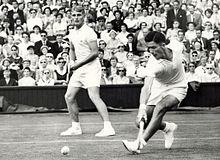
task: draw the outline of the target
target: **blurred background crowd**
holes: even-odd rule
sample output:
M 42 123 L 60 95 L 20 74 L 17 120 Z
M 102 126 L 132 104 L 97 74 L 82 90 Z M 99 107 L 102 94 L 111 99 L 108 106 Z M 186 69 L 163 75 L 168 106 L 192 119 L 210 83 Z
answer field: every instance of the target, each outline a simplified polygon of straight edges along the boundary
M 143 78 L 137 76 L 144 72 L 151 56 L 144 40 L 145 35 L 150 31 L 157 31 L 163 33 L 167 39 L 167 43 L 173 43 L 179 48 L 187 76 L 187 81 L 208 82 L 220 82 L 220 9 L 219 11 L 220 0 L 118 0 L 111 0 L 107 1 L 103 0 L 1 0 L 0 5 L 0 86 L 42 86 L 67 85 L 72 72 L 69 67 L 69 40 L 68 35 L 74 27 L 71 20 L 71 10 L 78 5 L 84 7 L 86 16 L 85 23 L 92 28 L 97 33 L 98 41 L 97 41 L 99 57 L 102 68 L 102 73 L 101 84 L 136 84 L 143 83 Z

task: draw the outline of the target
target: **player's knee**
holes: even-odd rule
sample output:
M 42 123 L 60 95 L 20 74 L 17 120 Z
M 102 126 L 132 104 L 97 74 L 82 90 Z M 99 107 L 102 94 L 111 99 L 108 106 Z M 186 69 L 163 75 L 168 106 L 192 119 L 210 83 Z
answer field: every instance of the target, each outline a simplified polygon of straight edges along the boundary
M 154 114 L 159 115 L 163 114 L 162 115 L 166 112 L 166 104 L 162 103 L 158 103 L 155 108 L 154 110 Z
M 74 101 L 74 99 L 72 95 L 68 93 L 67 92 L 64 96 L 66 102 L 70 102 L 69 103 Z

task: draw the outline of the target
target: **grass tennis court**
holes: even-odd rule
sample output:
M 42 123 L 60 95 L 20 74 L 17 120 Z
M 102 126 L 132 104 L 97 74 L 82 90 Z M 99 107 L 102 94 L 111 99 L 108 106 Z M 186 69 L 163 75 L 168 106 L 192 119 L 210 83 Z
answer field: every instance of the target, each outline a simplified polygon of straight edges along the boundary
M 16 114 L 1 114 L 0 117 L 0 159 L 3 160 L 148 160 L 192 160 L 214 160 L 220 159 L 220 113 L 219 109 L 214 111 L 173 111 L 166 114 L 165 120 L 174 122 L 178 124 L 178 128 L 174 135 L 176 139 L 171 150 L 164 149 L 163 133 L 159 132 L 151 139 L 139 155 L 132 155 L 124 148 L 121 142 L 122 139 L 134 140 L 136 137 L 138 129 L 134 126 L 134 120 L 136 116 L 136 111 L 130 112 L 110 112 L 110 116 L 117 135 L 112 137 L 102 138 L 98 138 L 94 136 L 103 126 L 102 122 L 99 116 L 96 112 L 86 112 L 80 113 L 81 124 L 84 134 L 79 136 L 65 137 L 61 137 L 59 134 L 70 126 L 70 120 L 67 113 Z M 60 150 L 65 145 L 70 146 L 70 152 L 67 156 L 61 155 Z

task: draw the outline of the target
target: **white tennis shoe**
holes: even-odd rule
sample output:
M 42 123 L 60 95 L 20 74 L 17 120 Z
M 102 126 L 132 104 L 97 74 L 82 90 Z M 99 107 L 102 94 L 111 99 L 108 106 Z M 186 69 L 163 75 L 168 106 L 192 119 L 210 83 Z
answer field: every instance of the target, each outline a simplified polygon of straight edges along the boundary
M 115 131 L 113 127 L 107 127 L 109 128 L 106 127 L 104 128 L 99 132 L 94 135 L 97 137 L 103 137 L 114 136 L 115 135 Z
M 137 140 L 133 141 L 130 142 L 126 140 L 122 140 L 122 142 L 124 146 L 127 150 L 133 154 L 140 154 L 139 143 Z
M 60 134 L 62 136 L 66 136 L 77 135 L 81 135 L 82 133 L 82 131 L 80 127 L 71 127 L 69 128 L 65 131 Z
M 166 149 L 170 149 L 173 143 L 174 139 L 174 131 L 177 129 L 178 125 L 174 123 L 168 123 L 168 131 L 166 132 L 164 132 L 165 143 L 165 147 Z

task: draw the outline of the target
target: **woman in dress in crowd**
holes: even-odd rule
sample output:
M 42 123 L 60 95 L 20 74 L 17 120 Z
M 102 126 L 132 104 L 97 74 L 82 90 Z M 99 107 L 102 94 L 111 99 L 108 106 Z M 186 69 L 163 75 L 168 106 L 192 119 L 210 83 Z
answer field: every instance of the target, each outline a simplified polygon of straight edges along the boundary
M 166 38 L 170 40 L 175 39 L 177 39 L 178 35 L 178 31 L 182 30 L 179 28 L 179 23 L 176 19 L 173 23 L 172 27 L 173 25 L 173 27 L 168 29 L 166 34 Z
M 129 84 L 130 82 L 129 78 L 126 76 L 126 70 L 123 66 L 119 66 L 118 68 L 117 66 L 117 73 L 115 74 L 117 74 L 113 79 L 113 84 Z
M 52 74 L 53 74 L 50 69 L 46 68 L 42 70 L 42 74 L 44 75 L 42 75 L 37 83 L 38 86 L 54 86 L 55 82 L 54 78 L 52 78 Z

